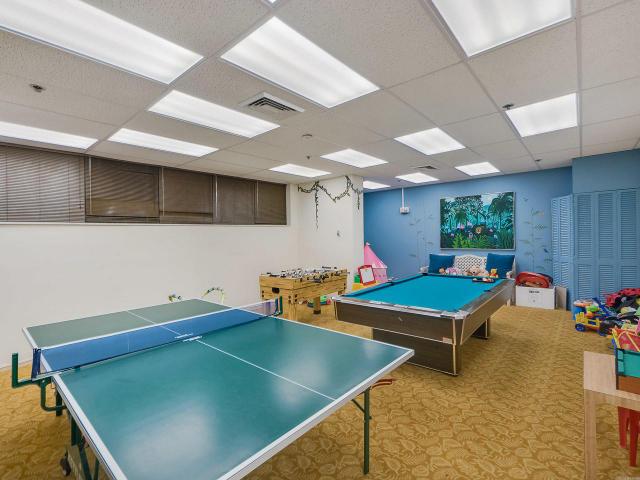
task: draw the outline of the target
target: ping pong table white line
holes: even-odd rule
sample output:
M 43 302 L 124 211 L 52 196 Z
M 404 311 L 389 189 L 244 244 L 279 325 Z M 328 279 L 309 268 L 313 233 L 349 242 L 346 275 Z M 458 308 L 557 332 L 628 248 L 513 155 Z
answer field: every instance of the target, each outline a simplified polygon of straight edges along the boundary
M 325 397 L 331 401 L 335 401 L 335 398 L 329 396 L 317 391 L 310 387 L 306 386 L 286 377 L 280 375 L 274 372 L 249 361 L 224 350 L 209 344 L 197 338 L 196 342 L 201 344 L 249 365 L 288 382 L 298 386 L 318 395 Z M 164 328 L 178 336 L 180 333 L 170 329 L 164 323 L 154 324 L 162 328 Z M 143 320 L 154 323 L 153 321 L 144 317 L 138 316 Z M 133 315 L 137 315 L 132 313 Z
M 75 399 L 62 379 L 59 374 L 54 374 L 54 381 L 65 404 L 70 411 L 76 422 L 79 428 L 83 431 L 85 439 L 89 442 L 95 455 L 99 457 L 101 465 L 114 480 L 127 480 L 126 476 L 105 444 L 85 413 Z
M 338 332 L 313 325 L 303 325 L 334 333 L 382 344 L 406 351 L 403 355 L 350 390 L 337 399 L 330 397 L 238 357 L 198 340 L 202 344 L 221 352 L 298 386 L 323 396 L 333 402 L 307 419 L 219 478 L 219 480 L 235 480 L 243 477 L 290 444 L 363 391 L 384 375 L 403 363 L 414 354 L 412 350 L 342 332 Z M 116 480 L 126 480 L 126 477 L 86 415 L 64 383 L 59 374 L 53 375 L 67 406 L 74 412 L 79 426 L 85 433 L 85 437 L 92 445 L 94 452 L 100 457 L 103 465 Z M 155 325 L 163 326 L 143 317 L 138 317 Z M 292 323 L 300 323 L 285 319 L 278 319 Z M 185 318 L 195 318 L 203 315 Z M 166 328 L 173 333 L 179 333 Z
M 246 460 L 235 467 L 217 480 L 237 480 L 242 478 L 307 432 L 316 425 L 357 396 L 385 375 L 396 368 L 410 358 L 414 354 L 413 350 L 405 349 L 401 347 L 396 347 L 407 351 L 402 356 L 375 373 L 328 405 L 314 414 Z M 361 337 L 357 337 L 364 341 L 372 341 Z M 332 331 L 333 333 L 342 334 L 342 332 L 338 332 Z
M 239 480 L 265 462 L 351 400 L 386 374 L 396 368 L 414 355 L 412 350 L 403 349 L 407 351 L 403 355 L 373 374 L 365 380 L 272 442 L 218 478 L 218 480 Z M 54 376 L 64 402 L 74 415 L 80 428 L 91 445 L 94 452 L 100 459 L 103 467 L 111 477 L 117 480 L 127 480 L 126 476 L 102 440 L 85 413 L 75 399 L 60 376 L 56 374 Z M 332 332 L 334 333 L 352 336 L 341 332 Z M 358 336 L 363 341 L 372 341 Z

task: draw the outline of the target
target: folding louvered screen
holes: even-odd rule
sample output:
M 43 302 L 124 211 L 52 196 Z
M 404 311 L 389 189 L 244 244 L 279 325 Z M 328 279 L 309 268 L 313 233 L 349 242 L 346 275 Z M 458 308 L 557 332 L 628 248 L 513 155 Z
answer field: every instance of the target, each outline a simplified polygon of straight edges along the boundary
M 574 212 L 575 226 L 574 230 L 575 268 L 574 297 L 581 298 L 590 298 L 595 295 L 596 289 L 594 278 L 594 261 L 595 257 L 594 236 L 593 193 L 579 194 L 574 196 Z
M 576 194 L 574 198 L 575 231 L 574 240 L 575 247 L 574 292 L 576 297 L 590 298 L 594 296 L 603 297 L 607 294 L 625 287 L 640 287 L 640 189 Z
M 573 269 L 573 243 L 572 239 L 573 223 L 573 212 L 572 195 L 565 196 L 552 199 L 552 259 L 554 283 L 559 286 L 571 288 Z
M 627 288 L 640 287 L 640 190 L 626 190 L 618 192 L 618 206 L 620 214 L 620 230 L 619 246 L 620 268 L 620 288 Z
M 0 221 L 9 222 L 83 222 L 85 213 L 84 194 L 84 159 L 79 156 L 36 150 L 5 146 L 0 146 Z

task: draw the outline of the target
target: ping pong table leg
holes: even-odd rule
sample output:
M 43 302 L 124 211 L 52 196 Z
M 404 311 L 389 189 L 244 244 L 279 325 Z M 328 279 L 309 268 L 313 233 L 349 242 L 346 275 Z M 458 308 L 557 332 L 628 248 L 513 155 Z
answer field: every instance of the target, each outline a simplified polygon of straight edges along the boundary
M 56 416 L 61 416 L 62 414 L 62 407 L 63 405 L 62 398 L 58 391 L 56 389 L 55 398 L 55 404 L 56 408 L 55 413 Z
M 370 406 L 370 390 L 369 388 L 364 391 L 364 462 L 363 473 L 368 475 L 369 469 L 369 440 Z

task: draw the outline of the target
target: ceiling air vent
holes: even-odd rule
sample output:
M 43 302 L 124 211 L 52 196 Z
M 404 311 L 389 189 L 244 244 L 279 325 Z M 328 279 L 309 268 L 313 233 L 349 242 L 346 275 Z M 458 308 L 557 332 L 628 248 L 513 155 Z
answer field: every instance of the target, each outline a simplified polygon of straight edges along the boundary
M 432 170 L 437 170 L 437 167 L 430 165 L 426 165 L 422 166 L 416 167 L 417 169 Z
M 264 92 L 263 92 L 241 103 L 241 105 L 276 118 L 282 119 L 300 112 L 304 112 L 304 109 L 296 105 Z

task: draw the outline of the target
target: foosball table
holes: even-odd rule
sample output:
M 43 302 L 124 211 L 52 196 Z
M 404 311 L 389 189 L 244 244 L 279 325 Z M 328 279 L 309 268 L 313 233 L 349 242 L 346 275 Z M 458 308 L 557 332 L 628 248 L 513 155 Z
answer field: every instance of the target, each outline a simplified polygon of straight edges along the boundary
M 302 268 L 286 270 L 279 272 L 270 272 L 260 275 L 259 280 L 261 299 L 266 300 L 279 297 L 283 297 L 283 317 L 293 320 L 298 320 L 299 306 L 313 300 L 313 312 L 318 315 L 321 311 L 321 297 L 335 293 L 340 294 L 346 293 L 348 270 L 334 267 L 321 267 L 313 269 Z

